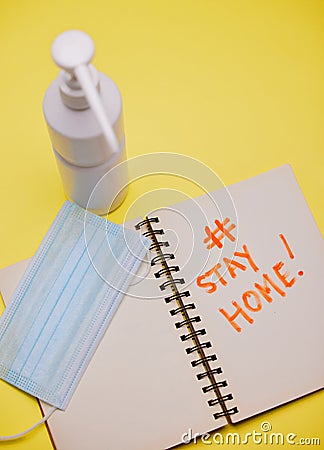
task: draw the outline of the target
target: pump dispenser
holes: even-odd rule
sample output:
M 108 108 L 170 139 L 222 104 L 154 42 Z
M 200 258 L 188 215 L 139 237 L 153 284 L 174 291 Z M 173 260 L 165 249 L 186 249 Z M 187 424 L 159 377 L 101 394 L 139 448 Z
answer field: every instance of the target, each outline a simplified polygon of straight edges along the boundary
M 126 195 L 127 175 L 126 164 L 120 165 L 118 169 L 107 174 L 113 167 L 126 159 L 125 140 L 123 128 L 121 96 L 117 87 L 113 81 L 105 75 L 97 71 L 90 63 L 94 54 L 94 44 L 90 37 L 82 31 L 70 30 L 59 35 L 55 40 L 52 46 L 52 55 L 55 62 L 62 70 L 56 80 L 49 86 L 44 98 L 43 109 L 59 171 L 62 179 L 65 192 L 67 197 L 82 207 L 87 208 L 98 214 L 104 214 L 118 207 Z

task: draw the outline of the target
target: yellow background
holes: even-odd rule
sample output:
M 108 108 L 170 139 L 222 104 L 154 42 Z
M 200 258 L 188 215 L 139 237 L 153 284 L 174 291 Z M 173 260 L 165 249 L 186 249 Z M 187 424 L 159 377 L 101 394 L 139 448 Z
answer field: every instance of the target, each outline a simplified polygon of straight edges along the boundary
M 127 152 L 130 157 L 150 152 L 173 151 L 197 158 L 211 167 L 228 185 L 287 162 L 292 165 L 308 203 L 322 232 L 324 228 L 323 126 L 324 106 L 324 2 L 311 0 L 238 1 L 226 0 L 166 0 L 160 1 L 132 0 L 52 0 L 0 0 L 0 68 L 1 228 L 0 266 L 4 267 L 33 254 L 64 200 L 63 192 L 42 113 L 42 100 L 46 89 L 58 73 L 50 55 L 50 46 L 55 36 L 66 29 L 82 29 L 91 35 L 96 45 L 95 66 L 117 82 L 123 97 Z M 241 433 L 259 431 L 261 422 L 270 421 L 274 432 L 293 432 L 300 437 L 320 437 L 324 444 L 323 397 L 322 391 L 225 430 Z M 40 416 L 36 401 L 0 382 L 0 435 L 18 432 L 35 422 Z M 51 446 L 44 426 L 21 440 L 9 443 L 0 443 L 0 449 L 48 450 Z M 128 202 L 136 199 L 137 191 L 131 187 Z M 183 448 L 206 448 L 203 444 L 191 445 Z M 112 218 L 120 221 L 119 211 Z M 107 423 L 107 446 L 110 431 Z

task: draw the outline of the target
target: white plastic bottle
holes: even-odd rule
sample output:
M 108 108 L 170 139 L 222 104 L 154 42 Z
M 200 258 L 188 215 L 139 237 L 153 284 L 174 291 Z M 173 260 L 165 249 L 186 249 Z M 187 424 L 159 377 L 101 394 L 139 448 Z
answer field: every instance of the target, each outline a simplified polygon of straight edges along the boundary
M 90 63 L 94 53 L 94 46 L 90 37 L 81 31 L 71 30 L 59 35 L 54 42 L 52 48 L 52 55 L 55 62 L 62 70 L 57 78 L 48 88 L 44 98 L 43 109 L 59 171 L 61 176 L 66 196 L 77 204 L 98 214 L 104 214 L 118 207 L 126 195 L 127 171 L 125 163 L 112 172 L 105 176 L 112 168 L 126 159 L 125 142 L 122 114 L 122 102 L 118 88 L 110 78 L 96 70 Z

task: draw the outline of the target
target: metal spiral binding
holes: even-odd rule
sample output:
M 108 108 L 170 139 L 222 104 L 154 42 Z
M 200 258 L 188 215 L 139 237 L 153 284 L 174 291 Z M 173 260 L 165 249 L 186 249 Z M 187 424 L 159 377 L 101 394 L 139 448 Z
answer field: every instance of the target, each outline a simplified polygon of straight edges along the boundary
M 163 291 L 170 287 L 172 295 L 164 298 L 166 303 L 176 302 L 177 308 L 169 310 L 172 316 L 179 314 L 183 320 L 175 323 L 176 328 L 180 328 L 185 327 L 189 333 L 179 336 L 182 341 L 191 341 L 194 345 L 185 349 L 187 354 L 197 353 L 198 359 L 191 361 L 191 365 L 194 367 L 201 365 L 205 371 L 197 374 L 197 379 L 200 380 L 207 378 L 210 383 L 202 388 L 203 393 L 214 392 L 215 398 L 207 401 L 209 406 L 220 405 L 222 411 L 213 414 L 214 418 L 226 417 L 228 423 L 232 423 L 231 416 L 239 411 L 237 407 L 227 408 L 226 401 L 234 399 L 232 394 L 222 395 L 220 389 L 227 386 L 227 381 L 217 381 L 215 375 L 222 374 L 222 369 L 219 367 L 212 369 L 209 363 L 217 360 L 216 354 L 206 355 L 205 350 L 212 347 L 211 341 L 200 342 L 200 336 L 204 336 L 207 331 L 203 328 L 197 330 L 194 328 L 194 324 L 201 321 L 200 316 L 196 316 L 190 317 L 188 311 L 197 309 L 194 303 L 184 303 L 183 299 L 191 296 L 189 291 L 179 292 L 178 286 L 185 283 L 184 278 L 173 278 L 173 273 L 179 271 L 179 267 L 175 265 L 169 266 L 167 261 L 175 259 L 173 253 L 163 253 L 162 247 L 169 247 L 168 241 L 158 241 L 157 236 L 165 234 L 162 229 L 152 229 L 152 223 L 159 223 L 159 217 L 146 218 L 140 222 L 134 227 L 138 230 L 145 226 L 147 230 L 142 234 L 152 239 L 151 251 L 155 251 L 157 254 L 151 261 L 151 266 L 159 264 L 163 267 L 155 273 L 155 278 L 166 277 L 168 280 L 160 285 L 160 289 Z

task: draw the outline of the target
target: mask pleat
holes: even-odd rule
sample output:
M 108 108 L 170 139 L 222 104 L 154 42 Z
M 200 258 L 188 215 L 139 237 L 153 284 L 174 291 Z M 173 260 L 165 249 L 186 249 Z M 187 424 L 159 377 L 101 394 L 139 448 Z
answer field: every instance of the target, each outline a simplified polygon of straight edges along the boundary
M 137 233 L 118 226 L 83 210 L 70 202 L 66 201 L 26 272 L 8 307 L 0 321 L 0 377 L 14 385 L 61 409 L 65 409 L 75 388 L 91 358 L 120 301 L 144 255 L 147 251 L 149 241 L 143 243 Z

